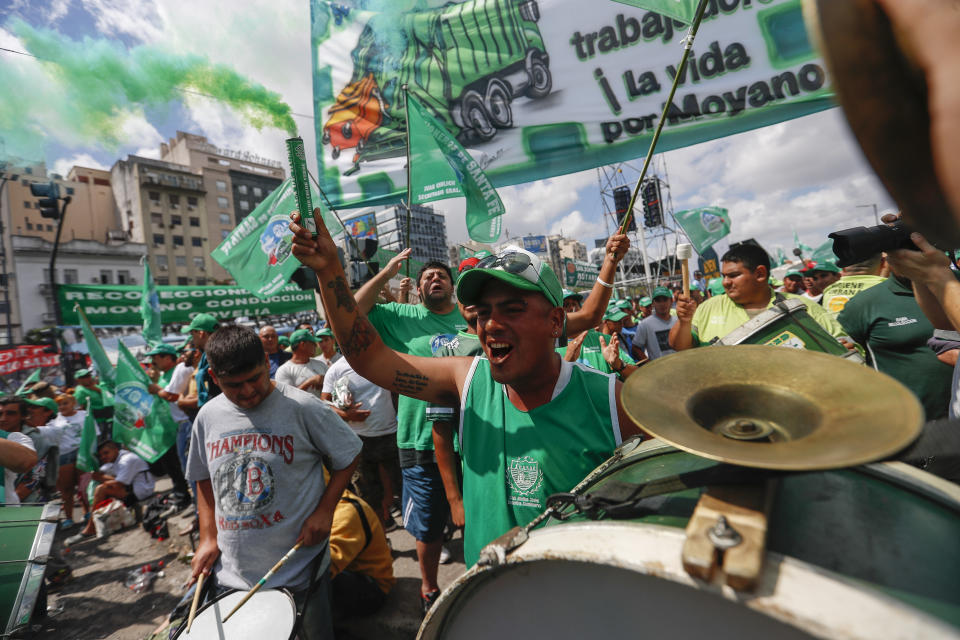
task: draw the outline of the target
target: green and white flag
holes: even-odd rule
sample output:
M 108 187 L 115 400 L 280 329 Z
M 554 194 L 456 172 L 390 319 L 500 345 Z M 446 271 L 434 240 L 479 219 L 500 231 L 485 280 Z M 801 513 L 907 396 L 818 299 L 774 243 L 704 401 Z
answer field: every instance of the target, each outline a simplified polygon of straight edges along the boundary
M 776 250 L 776 266 L 781 266 L 785 264 L 789 261 L 783 250 L 783 248 L 778 246 Z
M 501 217 L 505 210 L 504 206 L 496 190 L 480 166 L 440 122 L 432 115 L 412 96 L 407 96 L 407 119 L 409 148 L 410 200 L 413 205 L 420 205 L 439 200 L 463 196 L 466 200 L 466 225 L 471 239 L 480 242 L 494 242 L 500 237 Z
M 824 263 L 828 263 L 836 265 L 837 258 L 833 250 L 834 239 L 828 239 L 828 240 L 813 250 L 809 258 L 821 266 Z
M 126 447 L 148 462 L 154 462 L 176 442 L 177 424 L 172 418 L 168 402 L 152 394 L 148 391 L 151 382 L 139 363 L 124 345 L 120 341 L 117 369 L 117 386 L 115 392 L 115 411 L 113 421 L 113 439 Z
M 101 389 L 112 391 L 116 384 L 116 372 L 103 347 L 93 330 L 85 313 L 79 305 L 75 305 L 75 307 L 84 341 L 87 346 L 89 355 L 100 380 Z M 106 394 L 103 398 L 106 402 Z
M 292 233 L 289 228 L 290 214 L 297 209 L 292 180 L 288 178 L 273 191 L 247 216 L 236 227 L 210 255 L 231 274 L 239 286 L 261 298 L 270 297 L 284 287 L 301 264 L 292 254 Z M 322 206 L 319 192 L 311 184 L 311 195 L 314 205 L 322 208 L 324 221 L 331 235 L 335 236 L 343 230 L 339 222 Z
M 162 328 L 160 303 L 158 294 L 150 272 L 149 261 L 144 261 L 143 296 L 141 301 L 142 333 L 149 346 L 153 346 L 162 343 Z
M 727 209 L 716 207 L 707 207 L 703 208 L 682 211 L 673 215 L 689 239 L 697 253 L 701 254 L 718 241 L 730 234 L 730 221 Z
M 24 396 L 29 394 L 28 388 L 40 380 L 41 368 L 38 368 L 26 378 L 15 393 L 16 396 Z
M 697 10 L 698 0 L 614 0 L 617 2 L 638 8 L 653 11 L 660 14 L 671 17 L 688 24 L 692 23 Z
M 811 255 L 815 250 L 811 247 L 802 243 L 799 238 L 798 233 L 794 230 L 794 248 L 798 248 L 801 249 L 802 254 L 805 259 L 810 259 Z
M 76 467 L 83 472 L 92 472 L 99 470 L 99 462 L 96 455 L 97 451 L 97 425 L 95 420 L 88 400 L 85 417 L 78 449 Z

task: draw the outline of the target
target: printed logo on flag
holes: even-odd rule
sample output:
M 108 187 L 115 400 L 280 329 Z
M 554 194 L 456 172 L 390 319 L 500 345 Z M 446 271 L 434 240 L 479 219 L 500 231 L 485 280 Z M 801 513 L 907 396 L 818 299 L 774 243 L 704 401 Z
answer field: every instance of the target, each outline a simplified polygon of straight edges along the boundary
M 270 218 L 260 237 L 260 248 L 268 258 L 268 262 L 271 266 L 284 263 L 292 253 L 292 232 L 289 227 L 289 217 L 284 214 L 277 214 Z
M 128 428 L 143 429 L 146 425 L 146 417 L 150 414 L 155 398 L 138 382 L 126 382 L 119 385 L 115 393 L 116 398 L 115 407 L 116 417 L 122 425 Z
M 709 233 L 718 232 L 722 230 L 724 222 L 722 218 L 710 212 L 704 211 L 701 215 L 701 223 L 704 229 Z

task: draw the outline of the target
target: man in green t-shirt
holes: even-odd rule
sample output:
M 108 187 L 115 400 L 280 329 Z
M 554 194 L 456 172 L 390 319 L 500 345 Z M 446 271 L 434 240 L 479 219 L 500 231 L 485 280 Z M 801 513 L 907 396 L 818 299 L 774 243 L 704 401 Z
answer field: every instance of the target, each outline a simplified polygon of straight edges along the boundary
M 486 357 L 468 358 L 421 358 L 390 350 L 361 312 L 349 291 L 332 239 L 315 211 L 318 233 L 315 237 L 294 222 L 294 255 L 317 273 L 327 317 L 344 354 L 356 371 L 377 385 L 428 401 L 464 406 L 460 429 L 464 476 L 465 558 L 468 565 L 476 562 L 481 547 L 514 526 L 526 525 L 545 508 L 546 496 L 557 491 L 567 491 L 610 455 L 622 438 L 641 433 L 628 417 L 619 402 L 620 383 L 612 376 L 564 362 L 555 351 L 555 340 L 561 335 L 565 320 L 560 284 L 551 268 L 535 255 L 514 247 L 482 260 L 457 281 L 458 300 L 478 310 L 478 336 Z
M 99 437 L 108 438 L 112 436 L 111 419 L 113 415 L 113 407 L 108 404 L 104 397 L 104 393 L 90 369 L 85 368 L 76 371 L 74 375 L 77 385 L 73 392 L 78 406 L 86 408 L 89 400 L 89 407 L 97 424 Z
M 835 318 L 855 295 L 871 287 L 883 282 L 887 279 L 880 275 L 885 265 L 883 254 L 878 253 L 866 260 L 844 267 L 841 278 L 824 289 L 821 305 Z
M 944 417 L 948 414 L 952 368 L 939 360 L 934 352 L 928 347 L 927 342 L 933 335 L 934 328 L 917 303 L 910 280 L 892 274 L 887 280 L 858 294 L 846 304 L 837 319 L 853 340 L 866 347 L 870 358 L 878 370 L 896 379 L 910 389 L 923 404 L 927 421 Z
M 681 295 L 676 305 L 678 321 L 670 330 L 669 343 L 672 348 L 678 351 L 709 344 L 716 340 L 724 337 L 752 318 L 774 305 L 777 295 L 803 300 L 809 315 L 832 336 L 839 339 L 844 336 L 843 329 L 821 306 L 804 297 L 787 294 L 776 294 L 769 284 L 769 257 L 764 249 L 755 245 L 742 243 L 733 246 L 720 258 L 725 294 L 716 295 L 699 305 L 691 299 Z

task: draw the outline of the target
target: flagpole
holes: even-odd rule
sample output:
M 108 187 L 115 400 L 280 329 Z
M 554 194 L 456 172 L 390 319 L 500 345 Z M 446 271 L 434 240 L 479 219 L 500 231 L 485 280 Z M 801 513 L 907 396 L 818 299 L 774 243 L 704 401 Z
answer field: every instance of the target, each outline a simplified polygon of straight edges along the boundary
M 698 5 L 697 10 L 689 31 L 684 40 L 684 47 L 682 56 L 669 93 L 652 139 L 628 207 L 618 233 L 622 234 L 626 232 L 633 217 L 633 210 L 644 179 L 652 159 L 657 144 L 666 120 L 667 114 L 672 103 L 680 78 L 684 74 L 688 59 L 707 4 L 707 0 L 700 0 Z
M 404 106 L 406 118 L 407 135 L 406 136 L 406 156 L 407 160 L 406 167 L 407 192 L 406 211 L 406 234 L 408 246 L 412 248 L 411 225 L 411 210 L 412 194 L 411 171 L 410 142 L 410 130 L 408 85 L 403 83 L 402 88 L 404 96 Z M 405 263 L 405 275 L 408 279 L 410 275 L 409 267 L 410 263 L 408 259 Z
M 343 221 L 314 176 L 308 170 L 307 174 L 317 188 L 325 203 L 328 209 L 334 216 L 341 225 L 345 235 L 352 244 L 357 255 L 362 256 L 361 250 L 357 241 L 348 231 Z M 361 258 L 372 274 L 373 268 L 371 262 L 364 258 Z

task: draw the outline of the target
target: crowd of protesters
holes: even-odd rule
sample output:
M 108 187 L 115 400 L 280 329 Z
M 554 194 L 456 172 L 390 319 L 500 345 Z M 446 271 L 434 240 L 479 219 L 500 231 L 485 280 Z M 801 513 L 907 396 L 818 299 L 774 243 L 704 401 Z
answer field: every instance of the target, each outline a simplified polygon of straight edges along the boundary
M 305 322 L 284 336 L 269 324 L 256 331 L 199 313 L 184 330 L 187 340 L 178 347 L 158 344 L 145 353 L 151 394 L 168 403 L 177 427 L 177 442 L 151 465 L 110 440 L 109 403 L 92 370 L 78 370 L 74 389 L 56 389 L 45 383 L 0 400 L 5 439 L 0 441 L 7 504 L 62 497 L 65 530 L 82 525 L 72 544 L 94 534 L 90 510 L 108 497 L 132 504 L 152 497 L 156 471 L 171 477 L 170 514 L 195 505 L 194 531 L 200 536 L 192 573 L 215 576 L 210 598 L 228 589 L 248 589 L 293 545 L 305 546 L 270 582 L 293 590 L 313 637 L 331 637 L 343 616 L 368 614 L 381 607 L 394 582 L 386 533 L 403 526 L 415 539 L 421 578 L 421 610 L 424 614 L 438 598 L 437 565 L 452 558 L 445 542 L 462 529 L 466 566 L 476 564 L 485 545 L 513 526 L 526 524 L 542 511 L 547 494 L 568 490 L 627 438 L 644 435 L 623 412 L 619 397 L 621 383 L 654 360 L 715 342 L 785 299 L 796 298 L 826 333 L 863 354 L 868 364 L 898 379 L 918 396 L 931 420 L 951 413 L 960 334 L 935 330 L 917 302 L 908 276 L 935 267 L 905 262 L 899 253 L 879 255 L 842 269 L 828 261 L 800 263 L 775 281 L 767 253 L 755 244 L 735 244 L 721 257 L 721 277 L 705 279 L 696 271 L 686 294 L 677 284 L 616 296 L 610 282 L 630 242 L 617 234 L 608 241 L 605 265 L 594 287 L 586 293 L 563 289 L 547 263 L 519 248 L 479 253 L 453 268 L 435 261 L 402 282 L 401 291 L 415 294 L 409 303 L 381 294 L 409 255 L 405 251 L 354 294 L 347 288 L 318 240 L 297 236 L 297 254 L 332 286 L 322 294 L 328 320 L 319 328 Z M 89 409 L 99 424 L 100 471 L 82 474 L 76 467 L 80 430 Z M 510 467 L 520 458 L 537 473 L 536 489 L 510 482 Z

